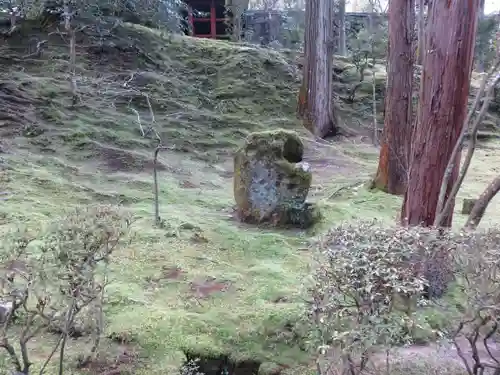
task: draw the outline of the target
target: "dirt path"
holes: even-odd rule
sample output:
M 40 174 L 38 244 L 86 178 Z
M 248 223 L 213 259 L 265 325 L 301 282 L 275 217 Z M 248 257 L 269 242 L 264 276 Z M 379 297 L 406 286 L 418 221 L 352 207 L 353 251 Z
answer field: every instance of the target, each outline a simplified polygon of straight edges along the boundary
M 378 150 L 369 144 L 357 144 L 351 140 L 338 140 L 332 141 L 316 140 L 308 135 L 302 139 L 305 145 L 304 160 L 311 166 L 311 170 L 313 174 L 313 183 L 309 193 L 309 198 L 313 200 L 329 197 L 333 194 L 348 187 L 354 187 L 362 184 L 368 181 L 376 166 L 369 166 L 372 162 L 363 161 L 357 154 L 360 149 L 373 153 L 373 160 L 377 160 Z
M 389 375 L 417 375 L 418 371 L 423 375 L 467 375 L 466 367 L 453 344 L 446 342 L 441 343 L 430 343 L 426 345 L 414 345 L 399 348 L 393 351 L 390 356 L 390 367 L 394 371 L 389 371 Z M 478 347 L 478 353 L 481 363 L 500 367 L 494 360 L 500 361 L 500 345 L 496 343 L 489 344 L 489 350 L 492 355 L 488 354 L 488 351 L 482 343 Z M 379 375 L 387 375 L 387 358 L 385 353 L 373 355 L 368 374 Z M 465 338 L 459 338 L 458 342 L 462 351 L 470 366 L 472 367 L 474 363 L 473 358 L 473 353 Z M 333 375 L 339 374 L 333 367 L 328 374 Z M 493 374 L 495 370 L 486 370 L 485 375 Z M 333 355 L 332 363 L 337 361 Z
M 304 132 L 300 134 L 305 147 L 303 161 L 308 163 L 311 167 L 313 175 L 313 184 L 316 186 L 320 185 L 331 184 L 337 178 L 344 180 L 348 179 L 351 180 L 356 179 L 358 175 L 361 177 L 373 171 L 367 169 L 365 164 L 359 162 L 355 156 L 350 156 L 346 155 L 346 149 L 352 149 L 353 154 L 358 149 L 369 149 L 377 154 L 376 148 L 368 144 L 356 144 L 350 141 L 341 141 L 316 140 L 310 135 Z M 218 164 L 217 169 L 222 178 L 232 179 L 233 175 L 233 161 L 232 157 L 228 157 L 222 162 Z
M 358 163 L 352 158 L 347 157 L 344 153 L 342 148 L 346 146 L 348 143 L 338 142 L 333 142 L 322 140 L 317 141 L 311 138 L 303 139 L 305 146 L 304 160 L 310 164 L 314 173 L 319 178 L 317 180 L 321 182 L 326 179 L 330 181 L 332 176 L 353 176 L 362 165 Z

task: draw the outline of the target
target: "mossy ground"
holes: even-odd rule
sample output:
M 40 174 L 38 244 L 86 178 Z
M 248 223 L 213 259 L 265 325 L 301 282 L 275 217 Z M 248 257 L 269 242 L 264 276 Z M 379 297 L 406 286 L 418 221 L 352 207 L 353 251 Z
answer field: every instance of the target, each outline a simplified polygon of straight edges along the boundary
M 310 362 L 310 356 L 299 349 L 298 339 L 286 328 L 300 317 L 303 310 L 302 283 L 309 270 L 312 255 L 305 250 L 309 237 L 340 221 L 375 218 L 391 223 L 398 217 L 400 198 L 366 190 L 363 185 L 376 169 L 377 149 L 366 144 L 353 142 L 319 143 L 301 130 L 295 116 L 295 99 L 300 78 L 290 56 L 250 46 L 170 36 L 136 26 L 125 25 L 118 31 L 148 42 L 130 56 L 113 50 L 94 54 L 88 45 L 79 49 L 77 77 L 81 103 L 71 108 L 64 43 L 52 35 L 42 58 L 19 69 L 19 62 L 2 66 L 0 83 L 13 91 L 9 98 L 0 98 L 10 113 L 0 128 L 0 179 L 1 193 L 0 220 L 2 232 L 21 225 L 39 228 L 73 206 L 100 203 L 119 203 L 136 216 L 132 244 L 115 255 L 106 307 L 107 323 L 103 357 L 112 361 L 123 347 L 140 352 L 142 363 L 133 374 L 174 374 L 183 360 L 182 348 L 214 353 L 229 353 L 236 358 L 250 357 L 303 374 Z M 237 224 L 232 216 L 232 153 L 250 131 L 278 128 L 297 129 L 307 145 L 306 157 L 315 172 L 311 196 L 322 205 L 325 221 L 312 232 L 276 231 Z M 476 197 L 498 170 L 494 161 L 500 159 L 500 146 L 493 144 L 478 151 L 461 197 Z M 160 155 L 160 212 L 165 227 L 153 227 L 152 156 L 155 140 L 141 137 L 134 108 L 138 111 L 143 127 L 154 125 L 167 148 Z M 367 122 L 362 114 L 371 112 L 363 96 L 355 104 L 342 106 L 343 121 L 352 126 Z M 54 337 L 46 336 L 31 344 L 35 361 L 47 357 Z M 500 198 L 491 204 L 482 226 L 500 222 Z M 83 338 L 69 343 L 69 357 L 74 359 L 86 344 Z M 155 117 L 152 123 L 145 94 L 151 102 Z M 457 225 L 464 218 L 457 214 Z

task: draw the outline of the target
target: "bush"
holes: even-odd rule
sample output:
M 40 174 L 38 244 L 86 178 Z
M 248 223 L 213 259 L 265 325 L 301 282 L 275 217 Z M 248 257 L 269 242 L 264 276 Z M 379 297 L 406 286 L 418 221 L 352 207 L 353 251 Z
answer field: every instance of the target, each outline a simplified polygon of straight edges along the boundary
M 101 206 L 92 208 L 78 209 L 53 224 L 46 232 L 32 236 L 23 230 L 14 233 L 3 241 L 0 253 L 0 277 L 1 291 L 0 298 L 4 311 L 0 333 L 0 347 L 5 350 L 11 361 L 14 370 L 22 374 L 29 374 L 31 363 L 27 346 L 29 341 L 45 331 L 57 332 L 59 338 L 52 354 L 42 366 L 41 375 L 54 354 L 59 349 L 59 368 L 63 368 L 65 344 L 68 337 L 74 333 L 79 319 L 84 326 L 88 321 L 93 341 L 92 351 L 82 358 L 82 362 L 89 362 L 97 352 L 103 328 L 103 311 L 102 307 L 105 288 L 107 281 L 107 265 L 114 250 L 123 245 L 130 223 L 130 219 L 118 210 L 108 206 Z M 12 329 L 16 324 L 21 329 Z
M 362 373 L 368 364 L 370 353 L 378 346 L 387 347 L 402 341 L 409 342 L 414 323 L 413 319 L 414 305 L 419 299 L 424 289 L 425 281 L 421 273 L 409 264 L 414 263 L 415 245 L 419 242 L 418 233 L 405 229 L 385 229 L 376 227 L 374 223 L 363 223 L 358 226 L 341 226 L 333 229 L 315 245 L 319 251 L 319 257 L 309 292 L 312 298 L 312 308 L 309 315 L 314 328 L 311 339 L 318 345 L 321 353 L 337 356 L 344 372 L 354 374 Z M 324 364 L 317 365 L 324 370 Z
M 480 375 L 482 369 L 489 368 L 500 369 L 500 354 L 491 349 L 491 342 L 498 334 L 500 305 L 500 230 L 491 230 L 487 232 L 461 233 L 446 232 L 430 228 L 384 228 L 372 222 L 355 225 L 342 225 L 331 230 L 314 245 L 317 255 L 317 261 L 308 290 L 311 302 L 308 318 L 311 329 L 311 342 L 319 351 L 318 364 L 319 372 L 323 373 L 332 363 L 341 364 L 338 373 L 354 375 L 363 373 L 368 365 L 370 358 L 375 352 L 385 351 L 389 352 L 397 345 L 411 342 L 418 326 L 416 313 L 419 306 L 432 303 L 423 299 L 427 290 L 427 297 L 442 295 L 453 277 L 454 292 L 460 294 L 464 310 L 458 320 L 447 323 L 452 330 L 441 330 L 440 335 L 452 338 L 458 352 L 467 366 L 468 375 Z
M 361 373 L 366 366 L 370 355 L 376 349 L 385 349 L 412 341 L 415 330 L 423 328 L 418 326 L 415 313 L 418 306 L 426 303 L 422 297 L 433 298 L 442 296 L 456 272 L 454 253 L 461 253 L 471 241 L 466 235 L 443 232 L 430 228 L 403 228 L 399 227 L 383 228 L 373 221 L 354 225 L 342 225 L 331 230 L 319 241 L 314 244 L 318 257 L 309 292 L 313 308 L 309 311 L 309 321 L 313 326 L 311 340 L 323 352 L 332 351 L 340 356 L 344 369 L 351 367 L 353 373 Z
M 456 271 L 458 277 L 463 299 L 463 315 L 455 322 L 451 335 L 455 347 L 464 364 L 469 375 L 479 375 L 485 373 L 500 373 L 500 353 L 498 346 L 500 319 L 500 229 L 491 229 L 485 232 L 480 232 L 463 234 L 464 241 L 462 249 L 456 253 L 454 258 Z

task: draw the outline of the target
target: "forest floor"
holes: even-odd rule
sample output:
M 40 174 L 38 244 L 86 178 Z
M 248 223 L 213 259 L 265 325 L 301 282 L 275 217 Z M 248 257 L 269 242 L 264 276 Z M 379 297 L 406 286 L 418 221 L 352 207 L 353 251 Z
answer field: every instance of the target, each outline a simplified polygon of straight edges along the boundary
M 67 79 L 67 47 L 59 36 L 24 28 L 19 36 L 6 39 L 0 76 L 0 103 L 4 116 L 0 116 L 0 233 L 24 226 L 36 230 L 47 225 L 73 207 L 98 203 L 119 204 L 135 216 L 133 242 L 114 256 L 106 306 L 106 336 L 99 361 L 80 371 L 71 365 L 89 345 L 87 337 L 71 340 L 68 346 L 68 374 L 96 374 L 125 373 L 160 375 L 177 373 L 187 350 L 208 356 L 227 355 L 236 360 L 248 358 L 262 362 L 262 373 L 307 374 L 311 369 L 311 353 L 304 349 L 307 337 L 298 324 L 304 312 L 304 280 L 310 272 L 314 254 L 308 241 L 341 221 L 378 219 L 388 224 L 394 223 L 400 210 L 401 198 L 366 190 L 365 185 L 375 171 L 379 151 L 362 137 L 319 142 L 303 131 L 295 118 L 295 99 L 300 79 L 294 55 L 245 45 L 168 36 L 137 26 L 123 25 L 114 30 L 113 47 L 93 46 L 91 36 L 83 34 L 78 51 L 77 82 L 80 102 L 73 107 Z M 249 132 L 280 127 L 297 130 L 306 144 L 306 160 L 312 165 L 314 180 L 309 198 L 321 204 L 325 219 L 311 231 L 282 231 L 245 226 L 233 220 L 232 153 Z M 500 144 L 491 141 L 479 148 L 458 200 L 477 197 L 499 170 Z M 141 136 L 137 113 L 143 127 L 154 126 L 167 149 L 160 154 L 160 213 L 165 227 L 153 226 L 152 155 L 156 140 Z M 345 124 L 354 127 L 370 123 L 370 92 L 362 89 L 354 103 L 339 105 L 339 113 Z M 434 329 L 448 322 L 447 312 L 435 309 L 422 311 L 419 341 L 432 339 Z M 47 334 L 33 341 L 30 349 L 35 371 L 51 351 L 57 337 Z M 490 204 L 481 227 L 500 224 L 500 197 Z M 41 58 L 22 60 L 32 46 L 33 38 L 49 40 Z M 340 94 L 351 84 L 355 73 L 351 67 L 341 75 L 346 80 L 335 85 Z M 458 206 L 455 221 L 458 228 L 464 221 Z M 120 47 L 123 39 L 136 45 L 130 50 Z M 383 68 L 375 72 L 383 83 Z M 0 374 L 8 365 L 0 361 Z M 350 65 L 341 59 L 337 64 Z

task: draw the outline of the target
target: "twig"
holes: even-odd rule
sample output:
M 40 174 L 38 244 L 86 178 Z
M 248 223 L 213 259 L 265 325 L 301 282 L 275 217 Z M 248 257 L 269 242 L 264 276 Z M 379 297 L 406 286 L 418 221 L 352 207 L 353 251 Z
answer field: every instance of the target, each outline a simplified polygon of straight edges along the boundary
M 500 365 L 500 361 L 494 356 L 493 355 L 489 346 L 488 341 L 497 331 L 498 329 L 498 324 L 499 323 L 495 322 L 490 330 L 490 331 L 485 337 L 483 341 L 483 343 L 490 358 Z
M 155 224 L 158 226 L 162 225 L 161 224 L 161 219 L 159 213 L 159 188 L 157 172 L 157 164 L 158 155 L 161 150 L 167 149 L 166 147 L 161 145 L 161 143 L 155 148 L 153 158 L 153 162 L 154 196 L 154 202 Z
M 94 329 L 94 341 L 91 349 L 88 355 L 78 364 L 78 368 L 82 368 L 89 364 L 91 360 L 95 357 L 100 344 L 101 336 L 103 331 L 104 317 L 103 309 L 104 301 L 104 288 L 107 283 L 107 277 L 105 276 L 102 288 L 100 290 L 100 298 L 98 302 L 94 312 L 96 321 Z M 108 263 L 106 260 L 106 265 L 105 270 L 107 270 Z M 93 286 L 95 289 L 95 281 Z
M 137 121 L 141 132 L 142 137 L 145 137 L 145 133 L 142 125 L 140 115 L 138 111 L 134 108 L 130 107 L 130 110 L 134 112 L 135 113 L 137 117 Z
M 37 314 L 31 314 L 26 321 L 25 326 L 23 330 L 19 339 L 19 343 L 21 352 L 21 356 L 23 361 L 24 366 L 23 373 L 28 374 L 29 369 L 33 363 L 29 360 L 27 344 L 29 340 L 37 334 L 42 328 L 41 325 L 30 334 L 29 335 L 29 330 Z
M 59 358 L 59 366 L 58 375 L 63 375 L 64 369 L 64 365 L 65 347 L 67 339 L 69 335 L 69 331 L 72 325 L 75 312 L 76 304 L 76 298 L 74 298 L 70 307 L 67 313 L 65 325 L 62 335 L 63 336 L 61 342 Z
M 341 187 L 337 189 L 326 198 L 326 200 L 329 200 L 340 195 L 341 192 L 347 189 L 349 189 L 354 188 L 363 184 L 365 182 L 363 181 L 357 181 L 357 182 L 346 185 Z
M 129 105 L 129 108 L 136 114 L 137 120 L 141 133 L 142 137 L 146 138 L 150 133 L 153 133 L 156 140 L 161 144 L 161 138 L 154 126 L 155 124 L 155 118 L 153 109 L 148 95 L 147 94 L 143 94 L 141 95 L 145 97 L 150 112 L 151 120 L 151 124 L 145 131 L 143 126 L 142 125 L 141 118 L 139 112 L 134 108 Z
M 136 74 L 137 74 L 136 72 L 132 72 L 129 79 L 123 83 L 123 87 L 126 88 L 127 88 L 129 83 L 134 79 Z
M 469 375 L 473 375 L 473 373 L 469 363 L 464 353 L 457 340 L 457 338 L 455 335 L 453 338 L 454 345 L 458 355 L 461 359 L 463 363 L 466 368 L 467 372 Z M 462 325 L 460 329 L 463 328 L 463 323 L 460 324 Z
M 155 128 L 155 117 L 151 102 L 147 94 L 142 94 L 145 98 L 150 112 L 151 120 L 151 124 L 146 131 L 144 129 L 142 125 L 140 116 L 137 110 L 131 107 L 131 110 L 136 114 L 138 123 L 141 133 L 142 137 L 146 137 L 152 132 L 154 136 L 158 143 L 154 150 L 153 155 L 153 182 L 154 204 L 154 219 L 155 225 L 160 226 L 161 224 L 161 219 L 159 213 L 159 195 L 158 172 L 158 156 L 160 151 L 168 148 L 164 146 L 161 138 L 159 134 Z
M 142 94 L 145 96 L 147 104 L 150 111 L 152 127 L 155 123 L 155 117 L 149 97 L 147 94 Z
M 48 41 L 46 40 L 41 40 L 43 41 L 39 41 L 36 46 L 36 51 L 34 52 L 23 56 L 22 59 L 26 59 L 34 57 L 40 57 L 42 53 L 42 47 L 44 47 Z
M 4 338 L 0 344 L 0 347 L 3 347 L 7 352 L 17 371 L 22 371 L 22 366 L 20 361 L 13 346 L 10 344 L 6 338 Z
M 153 182 L 154 204 L 154 219 L 155 225 L 160 226 L 161 224 L 161 219 L 159 213 L 159 195 L 158 172 L 158 155 L 161 150 L 169 149 L 165 146 L 163 146 L 162 140 L 159 134 L 156 130 L 154 126 L 155 122 L 155 118 L 153 109 L 148 94 L 142 94 L 145 98 L 150 112 L 151 120 L 151 126 L 145 131 L 142 125 L 140 116 L 137 110 L 131 107 L 130 107 L 132 111 L 136 114 L 138 123 L 141 133 L 142 137 L 147 137 L 151 132 L 154 133 L 155 138 L 158 143 L 154 150 L 153 155 Z
M 47 366 L 50 362 L 52 358 L 58 349 L 63 339 L 64 335 L 65 334 L 61 334 L 56 344 L 48 357 L 42 366 L 40 370 L 39 375 L 43 375 L 45 370 Z
M 10 343 L 7 337 L 7 329 L 11 322 L 15 313 L 21 305 L 21 303 L 17 301 L 16 297 L 12 297 L 12 304 L 11 308 L 9 312 L 6 316 L 0 332 L 1 341 L 0 342 L 0 347 L 4 348 L 7 352 L 13 364 L 17 371 L 22 371 L 23 367 L 14 347 Z
M 448 182 L 453 170 L 456 156 L 461 148 L 462 148 L 462 144 L 468 129 L 469 125 L 483 95 L 489 76 L 490 75 L 486 74 L 481 82 L 479 90 L 476 95 L 474 102 L 469 112 L 466 120 L 463 125 L 459 138 L 456 143 L 453 149 L 444 174 L 442 183 L 440 189 L 436 211 L 439 215 L 443 208 L 446 192 L 448 188 Z M 435 227 L 439 218 L 436 217 Z
M 472 230 L 476 229 L 482 219 L 487 208 L 491 201 L 497 194 L 500 190 L 500 176 L 497 176 L 486 188 L 482 194 L 479 197 L 473 207 L 468 217 L 464 226 L 464 230 Z

